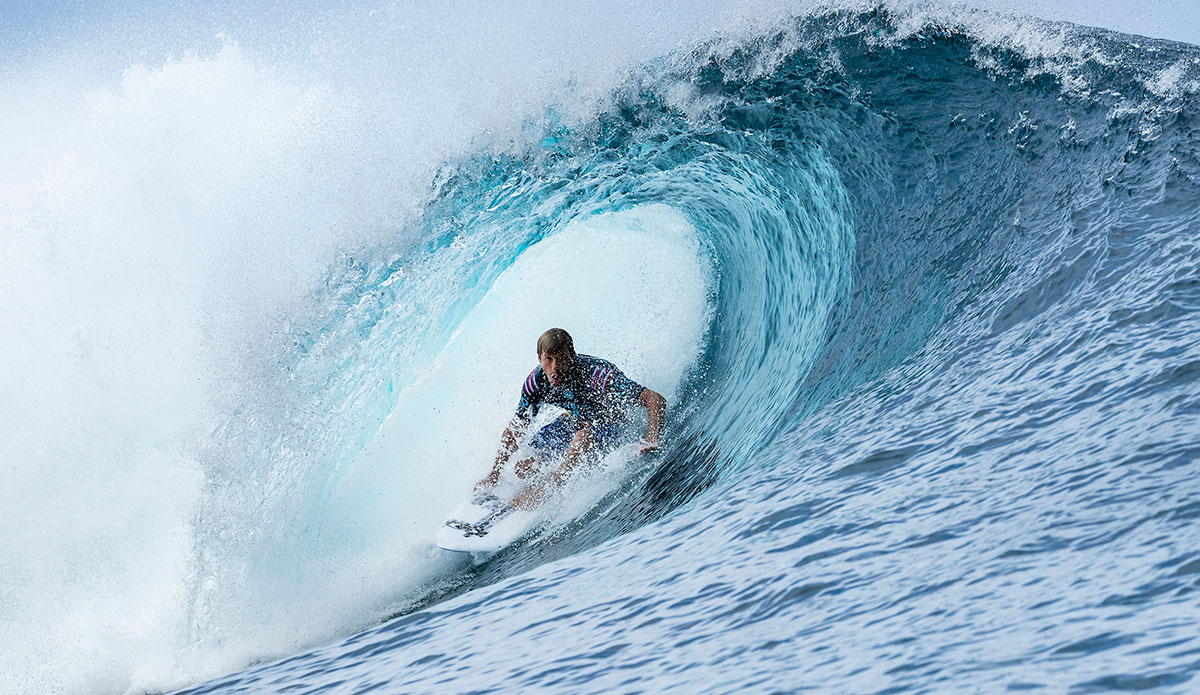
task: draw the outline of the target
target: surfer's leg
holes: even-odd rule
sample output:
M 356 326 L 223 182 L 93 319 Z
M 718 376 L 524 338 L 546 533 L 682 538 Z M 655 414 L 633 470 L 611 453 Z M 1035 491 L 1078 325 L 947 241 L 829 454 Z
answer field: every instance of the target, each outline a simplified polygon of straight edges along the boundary
M 514 469 L 517 476 L 522 479 L 527 477 L 535 472 L 534 457 L 530 457 L 516 463 Z
M 592 428 L 582 428 L 575 433 L 561 464 L 554 476 L 557 482 L 562 482 L 576 466 L 580 457 L 588 453 L 594 448 L 596 440 Z

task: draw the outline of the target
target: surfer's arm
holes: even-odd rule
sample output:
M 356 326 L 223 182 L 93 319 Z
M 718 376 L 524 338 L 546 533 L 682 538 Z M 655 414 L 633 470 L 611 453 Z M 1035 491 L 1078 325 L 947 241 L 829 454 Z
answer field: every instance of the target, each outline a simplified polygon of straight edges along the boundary
M 609 369 L 603 373 L 600 389 L 625 407 L 632 407 L 635 402 L 647 409 L 648 421 L 645 439 L 639 453 L 643 453 L 659 447 L 666 401 L 662 395 L 635 382 L 614 366 L 609 365 Z
M 648 389 L 643 389 L 637 401 L 647 409 L 648 421 L 645 443 L 639 453 L 643 453 L 655 449 L 659 446 L 663 422 L 663 413 L 665 409 L 666 402 L 664 397 L 655 391 Z
M 501 437 L 501 445 L 490 473 L 476 485 L 476 490 L 489 489 L 495 485 L 504 466 L 518 447 L 518 439 L 528 426 L 529 421 L 518 418 L 513 419 L 505 429 Z

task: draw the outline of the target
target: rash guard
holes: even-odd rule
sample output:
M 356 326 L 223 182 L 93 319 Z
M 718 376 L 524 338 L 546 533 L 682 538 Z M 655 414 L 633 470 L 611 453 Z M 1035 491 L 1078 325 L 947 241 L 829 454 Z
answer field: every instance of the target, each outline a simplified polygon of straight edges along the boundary
M 580 424 L 597 424 L 622 418 L 626 410 L 638 401 L 644 387 L 625 376 L 617 367 L 607 360 L 577 353 L 560 386 L 554 387 L 539 364 L 526 378 L 515 416 L 522 422 L 527 422 L 537 415 L 541 404 L 549 404 L 564 408 Z

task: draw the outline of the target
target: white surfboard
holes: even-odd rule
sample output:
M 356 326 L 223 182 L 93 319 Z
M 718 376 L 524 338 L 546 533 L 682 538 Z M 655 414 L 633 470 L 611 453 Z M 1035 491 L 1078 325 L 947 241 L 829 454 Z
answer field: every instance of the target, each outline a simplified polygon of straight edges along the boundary
M 536 519 L 536 514 L 532 511 L 514 509 L 506 502 L 493 494 L 475 494 L 470 502 L 461 505 L 453 510 L 439 531 L 435 543 L 442 549 L 457 552 L 470 553 L 475 556 L 485 556 L 493 554 L 516 541 L 528 532 Z
M 559 489 L 550 490 L 556 501 L 548 506 L 545 498 L 532 510 L 518 510 L 509 506 L 508 501 L 538 485 L 545 486 L 556 468 L 541 460 L 533 477 L 520 479 L 509 471 L 501 475 L 498 484 L 488 493 L 475 493 L 470 501 L 460 505 L 451 512 L 436 536 L 436 545 L 445 550 L 471 554 L 477 562 L 520 540 L 543 522 L 560 522 L 580 516 L 606 493 L 626 479 L 627 463 L 637 455 L 641 445 L 637 442 L 620 446 L 605 455 L 598 466 L 591 462 L 579 472 L 579 480 L 573 477 L 574 493 L 566 499 L 558 495 Z M 605 477 L 606 467 L 618 475 Z M 581 489 L 576 482 L 586 483 Z

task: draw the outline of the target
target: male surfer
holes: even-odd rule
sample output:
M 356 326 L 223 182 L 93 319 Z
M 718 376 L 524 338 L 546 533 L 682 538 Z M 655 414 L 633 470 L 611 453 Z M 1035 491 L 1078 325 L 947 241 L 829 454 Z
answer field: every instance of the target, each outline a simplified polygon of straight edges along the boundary
M 538 364 L 525 381 L 516 414 L 502 435 L 501 446 L 491 472 L 476 485 L 476 492 L 486 492 L 496 485 L 501 471 L 518 447 L 518 441 L 543 403 L 558 406 L 568 411 L 537 432 L 530 442 L 531 447 L 544 455 L 562 455 L 561 463 L 546 484 L 533 487 L 512 500 L 512 507 L 527 509 L 535 505 L 544 493 L 547 485 L 559 485 L 566 479 L 582 455 L 606 447 L 617 439 L 628 410 L 636 403 L 646 408 L 648 416 L 646 436 L 639 453 L 651 451 L 659 446 L 665 400 L 659 393 L 645 388 L 628 378 L 610 362 L 599 358 L 576 354 L 571 336 L 562 328 L 553 328 L 544 332 L 537 341 Z M 517 462 L 514 470 L 523 479 L 534 471 L 534 457 Z

